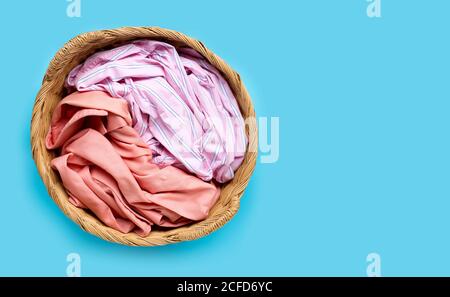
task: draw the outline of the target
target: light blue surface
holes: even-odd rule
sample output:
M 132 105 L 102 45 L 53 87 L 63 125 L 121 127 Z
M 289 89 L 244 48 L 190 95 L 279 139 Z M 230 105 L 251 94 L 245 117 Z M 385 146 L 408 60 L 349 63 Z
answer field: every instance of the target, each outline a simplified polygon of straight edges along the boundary
M 373 251 L 381 255 L 383 276 L 413 275 L 436 276 L 450 275 L 450 215 L 450 89 L 449 85 L 450 57 L 450 1 L 382 0 L 382 19 L 371 19 L 366 17 L 366 0 L 251 1 L 119 1 L 82 0 L 82 17 L 78 19 L 66 17 L 67 1 L 2 1 L 0 24 L 2 29 L 1 63 L 2 107 L 0 111 L 2 130 L 0 189 L 2 195 L 0 275 L 65 276 L 66 255 L 72 251 L 81 254 L 83 276 L 115 276 L 122 275 L 171 276 L 175 275 L 240 276 L 364 276 L 366 272 L 366 256 Z M 69 39 L 82 32 L 130 25 L 155 25 L 181 31 L 202 41 L 240 73 L 252 96 L 258 116 L 280 116 L 280 160 L 274 164 L 258 164 L 236 217 L 218 232 L 197 241 L 156 248 L 132 248 L 108 243 L 86 233 L 64 216 L 48 195 L 33 162 L 29 143 L 31 112 L 34 99 L 47 66 L 54 53 Z

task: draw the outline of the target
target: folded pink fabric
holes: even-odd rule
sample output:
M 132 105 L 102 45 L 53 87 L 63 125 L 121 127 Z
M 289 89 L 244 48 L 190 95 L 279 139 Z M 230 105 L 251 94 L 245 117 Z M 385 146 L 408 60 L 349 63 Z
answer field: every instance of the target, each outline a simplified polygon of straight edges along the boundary
M 69 196 L 70 202 L 79 207 L 90 209 L 104 224 L 125 233 L 133 231 L 142 236 L 148 235 L 153 224 L 165 227 L 175 227 L 206 218 L 210 209 L 217 200 L 220 190 L 212 183 L 205 182 L 173 166 L 160 167 L 152 162 L 152 153 L 148 146 L 131 126 L 132 121 L 126 100 L 111 97 L 103 92 L 94 91 L 81 93 L 76 92 L 63 99 L 56 108 L 52 117 L 51 126 L 46 138 L 47 149 L 59 149 L 60 156 L 52 160 L 52 167 L 58 171 Z
M 234 176 L 234 172 L 242 163 L 247 146 L 244 121 L 235 98 L 227 83 L 220 73 L 201 56 L 191 49 L 176 50 L 173 46 L 163 42 L 148 40 L 140 40 L 113 49 L 96 53 L 71 71 L 66 83 L 71 89 L 81 91 L 103 91 L 114 97 L 124 98 L 129 103 L 133 120 L 133 127 L 154 152 L 154 163 L 179 167 L 195 174 L 202 179 L 208 181 L 212 179 L 222 183 L 231 180 Z

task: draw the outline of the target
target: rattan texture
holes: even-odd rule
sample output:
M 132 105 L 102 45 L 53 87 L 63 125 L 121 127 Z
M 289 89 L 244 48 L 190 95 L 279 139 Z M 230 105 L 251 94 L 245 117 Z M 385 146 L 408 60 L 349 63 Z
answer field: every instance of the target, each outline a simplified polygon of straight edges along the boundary
M 251 99 L 239 75 L 220 58 L 211 51 L 201 42 L 176 31 L 155 27 L 125 27 L 116 29 L 95 31 L 78 35 L 65 44 L 56 54 L 50 63 L 43 80 L 42 85 L 36 98 L 32 114 L 31 127 L 31 141 L 32 153 L 39 173 L 47 189 L 49 194 L 63 212 L 84 230 L 108 241 L 134 246 L 154 246 L 192 240 L 205 236 L 220 228 L 234 216 L 239 208 L 241 198 L 256 165 L 258 137 L 255 112 Z M 163 41 L 178 47 L 190 47 L 198 52 L 220 71 L 229 84 L 238 102 L 243 116 L 246 120 L 246 132 L 248 136 L 249 144 L 243 163 L 236 172 L 234 179 L 221 187 L 221 195 L 205 220 L 181 227 L 170 229 L 155 229 L 147 237 L 141 237 L 133 233 L 124 234 L 106 226 L 90 213 L 73 205 L 69 202 L 67 193 L 57 173 L 52 170 L 50 164 L 55 154 L 45 148 L 45 137 L 48 131 L 52 114 L 58 102 L 67 95 L 64 85 L 64 81 L 71 70 L 97 51 L 114 47 L 138 39 L 150 39 Z

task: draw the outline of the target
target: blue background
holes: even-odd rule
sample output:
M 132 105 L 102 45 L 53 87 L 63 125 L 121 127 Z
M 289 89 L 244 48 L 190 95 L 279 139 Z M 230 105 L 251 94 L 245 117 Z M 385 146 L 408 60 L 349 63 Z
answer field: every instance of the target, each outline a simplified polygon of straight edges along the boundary
M 375 252 L 381 255 L 382 276 L 450 276 L 450 215 L 450 144 L 448 131 L 450 124 L 449 53 L 450 1 L 382 0 L 382 19 L 367 18 L 365 0 L 253 1 L 105 1 L 82 0 L 81 18 L 69 18 L 66 14 L 67 2 L 63 0 L 45 1 L 2 1 L 0 24 L 2 35 L 0 80 L 2 89 L 0 162 L 1 216 L 0 275 L 64 276 L 66 271 L 66 255 L 72 251 L 81 254 L 83 276 L 145 275 L 150 276 L 194 275 L 225 276 L 366 276 L 367 254 Z M 29 130 L 33 103 L 48 64 L 54 54 L 69 39 L 82 32 L 130 25 L 159 26 L 174 29 L 201 40 L 240 73 L 252 96 L 258 116 L 280 116 L 280 159 L 274 164 L 258 164 L 242 202 L 240 211 L 230 223 L 210 236 L 196 241 L 155 248 L 134 248 L 108 243 L 86 233 L 62 214 L 48 195 L 31 158 Z

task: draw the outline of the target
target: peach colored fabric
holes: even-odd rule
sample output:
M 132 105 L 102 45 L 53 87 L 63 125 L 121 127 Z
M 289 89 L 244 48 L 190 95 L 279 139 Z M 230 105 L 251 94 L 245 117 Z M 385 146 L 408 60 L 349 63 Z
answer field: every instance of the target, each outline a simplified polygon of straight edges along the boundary
M 137 40 L 128 44 L 104 51 L 97 52 L 71 71 L 66 81 L 69 90 L 86 91 L 103 91 L 114 97 L 124 98 L 128 103 L 133 120 L 133 127 L 152 150 L 154 157 L 153 162 L 160 165 L 172 165 L 190 172 L 207 181 L 214 180 L 221 183 L 227 182 L 234 178 L 234 173 L 243 162 L 248 142 L 245 130 L 245 124 L 236 99 L 226 80 L 222 76 L 219 71 L 197 52 L 187 48 L 176 48 L 168 43 L 152 40 Z
M 46 138 L 47 149 L 58 149 L 59 156 L 52 160 L 51 167 L 58 171 L 69 196 L 70 202 L 78 207 L 89 209 L 106 225 L 125 233 L 133 231 L 142 236 L 149 234 L 153 225 L 168 227 L 175 227 L 206 218 L 210 209 L 217 200 L 220 190 L 212 183 L 205 182 L 173 166 L 161 168 L 152 162 L 152 152 L 131 126 L 132 120 L 125 100 L 111 97 L 102 91 L 78 92 L 69 95 L 60 102 L 54 111 L 49 131 Z

